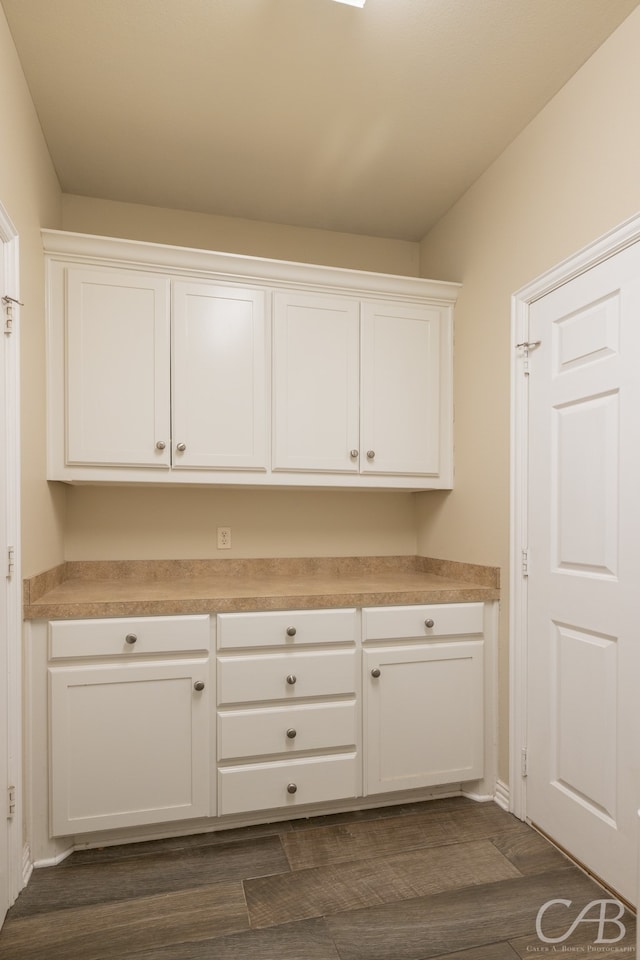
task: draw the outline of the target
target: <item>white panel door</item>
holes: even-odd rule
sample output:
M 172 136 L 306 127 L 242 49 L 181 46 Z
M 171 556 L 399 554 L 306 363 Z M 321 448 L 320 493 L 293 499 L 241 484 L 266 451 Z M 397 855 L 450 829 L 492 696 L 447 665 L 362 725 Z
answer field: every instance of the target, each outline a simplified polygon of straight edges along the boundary
M 179 820 L 209 815 L 209 689 L 195 690 L 194 683 L 208 679 L 208 660 L 190 660 L 159 663 L 50 667 L 50 766 L 52 811 L 51 836 L 62 836 L 113 828 Z
M 127 270 L 108 269 L 103 271 L 73 265 L 66 270 L 67 315 L 66 322 L 67 378 L 66 401 L 66 463 L 71 464 L 123 465 L 168 468 L 170 461 L 170 309 L 168 279 Z
M 273 470 L 327 471 L 357 473 L 359 465 L 359 302 L 346 297 L 278 292 L 274 298 L 274 377 L 273 381 L 274 445 Z
M 362 305 L 362 359 L 361 470 L 366 473 L 395 474 L 438 475 L 440 470 L 440 392 L 441 362 L 440 343 L 442 318 L 439 308 L 397 303 L 367 302 Z
M 173 344 L 172 393 L 173 429 L 172 462 L 174 468 L 267 469 L 267 323 L 264 291 L 205 283 L 180 281 L 173 284 Z
M 640 245 L 635 245 L 576 278 L 531 306 L 529 339 L 541 344 L 530 352 L 528 652 L 528 755 L 527 812 L 530 819 L 631 902 L 636 901 L 637 811 L 640 804 L 640 635 L 638 631 L 637 597 L 640 580 L 640 437 Z

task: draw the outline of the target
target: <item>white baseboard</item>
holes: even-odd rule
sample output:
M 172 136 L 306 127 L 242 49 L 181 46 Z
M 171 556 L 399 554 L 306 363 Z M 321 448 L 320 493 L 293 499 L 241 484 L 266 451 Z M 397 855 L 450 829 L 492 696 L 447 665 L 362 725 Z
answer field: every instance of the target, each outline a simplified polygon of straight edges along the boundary
M 499 779 L 496 779 L 496 786 L 494 798 L 496 803 L 503 809 L 508 812 L 510 811 L 510 790 L 508 785 Z

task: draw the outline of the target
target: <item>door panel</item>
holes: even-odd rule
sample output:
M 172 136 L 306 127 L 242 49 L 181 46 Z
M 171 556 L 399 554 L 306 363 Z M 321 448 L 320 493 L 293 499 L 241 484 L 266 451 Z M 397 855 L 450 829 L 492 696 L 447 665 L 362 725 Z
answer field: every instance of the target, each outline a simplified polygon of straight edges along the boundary
M 640 413 L 640 380 L 636 374 L 640 350 L 640 245 L 633 246 L 580 275 L 531 306 L 529 340 L 541 342 L 529 355 L 529 477 L 528 682 L 528 755 L 527 812 L 530 819 L 623 896 L 633 901 L 636 895 L 636 811 L 640 803 L 640 700 L 636 691 L 640 668 L 640 639 L 636 626 L 636 597 L 640 576 L 638 492 L 640 488 L 638 421 Z

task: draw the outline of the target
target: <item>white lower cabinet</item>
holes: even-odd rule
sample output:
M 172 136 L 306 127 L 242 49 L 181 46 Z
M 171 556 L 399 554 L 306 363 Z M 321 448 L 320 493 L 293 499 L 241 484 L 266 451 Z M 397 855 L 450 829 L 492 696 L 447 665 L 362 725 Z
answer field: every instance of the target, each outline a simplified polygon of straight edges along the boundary
M 48 771 L 50 806 L 48 840 L 197 818 L 265 816 L 265 810 L 284 817 L 287 810 L 348 802 L 361 797 L 476 781 L 484 796 L 494 785 L 490 703 L 495 605 L 478 602 L 351 609 L 222 614 L 216 616 L 129 618 L 41 622 L 32 635 L 49 654 L 41 660 L 42 687 L 48 682 Z M 210 635 L 216 622 L 217 657 L 209 661 Z M 217 686 L 217 712 L 209 701 Z
M 358 710 L 359 675 L 357 653 L 358 615 L 354 610 L 252 614 L 226 614 L 218 616 L 218 807 L 220 814 L 239 814 L 254 810 L 288 808 L 360 796 L 361 786 Z
M 456 604 L 375 609 L 364 610 L 363 700 L 366 753 L 365 787 L 368 795 L 480 779 L 484 773 L 484 669 L 483 604 Z
M 209 660 L 209 616 L 98 621 L 62 621 L 49 624 L 50 665 L 48 669 L 49 685 L 51 836 L 65 836 L 116 828 L 189 819 L 210 815 Z M 150 658 L 156 645 L 161 655 Z

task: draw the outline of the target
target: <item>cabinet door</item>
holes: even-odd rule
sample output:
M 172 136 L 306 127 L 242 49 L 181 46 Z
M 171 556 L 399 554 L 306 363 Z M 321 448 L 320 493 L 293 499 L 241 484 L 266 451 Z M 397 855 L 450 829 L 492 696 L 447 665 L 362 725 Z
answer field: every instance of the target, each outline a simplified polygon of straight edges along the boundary
M 366 751 L 365 783 L 369 794 L 479 779 L 483 772 L 483 640 L 440 642 L 427 645 L 384 647 L 364 651 L 364 680 Z
M 357 473 L 359 457 L 359 303 L 346 297 L 279 292 L 274 297 L 274 363 L 273 367 L 274 445 L 273 470 L 325 471 Z
M 428 475 L 436 477 L 440 474 L 440 424 L 446 413 L 441 407 L 441 336 L 442 316 L 440 308 L 398 303 L 368 302 L 363 304 L 362 347 L 361 469 L 363 473 Z
M 208 688 L 197 692 L 193 683 L 207 679 L 207 659 L 159 663 L 50 667 L 50 768 L 52 811 L 51 836 L 61 836 L 204 816 L 209 815 L 209 751 Z
M 173 426 L 172 464 L 174 468 L 267 469 L 266 427 L 268 412 L 266 366 L 267 333 L 264 290 L 180 281 L 173 284 L 173 359 L 172 382 Z
M 168 468 L 170 461 L 170 321 L 169 280 L 129 270 L 107 269 L 101 271 L 72 265 L 66 271 L 67 312 L 66 317 L 66 463 L 84 465 L 123 465 Z

